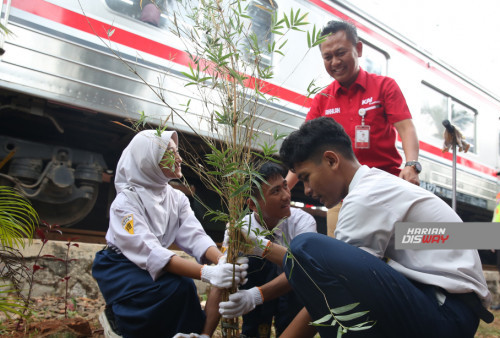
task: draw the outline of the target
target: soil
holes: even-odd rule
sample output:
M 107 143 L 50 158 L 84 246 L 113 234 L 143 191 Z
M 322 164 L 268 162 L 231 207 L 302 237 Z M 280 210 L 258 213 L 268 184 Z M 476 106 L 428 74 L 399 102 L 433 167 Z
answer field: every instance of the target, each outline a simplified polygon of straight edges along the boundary
M 104 337 L 103 330 L 98 320 L 98 315 L 104 308 L 104 302 L 101 298 L 96 300 L 82 297 L 69 300 L 68 308 L 65 315 L 65 307 L 63 298 L 52 297 L 34 298 L 33 314 L 18 327 L 18 320 L 15 318 L 9 319 L 1 315 L 0 333 L 0 337 L 12 337 L 16 338 L 25 337 L 89 337 L 100 338 Z
M 34 299 L 34 313 L 28 322 L 24 322 L 20 329 L 16 329 L 17 324 L 17 320 L 13 319 L 8 319 L 0 313 L 0 338 L 7 337 L 21 338 L 28 337 L 45 337 L 55 338 L 64 337 L 68 338 L 77 337 L 81 337 L 104 338 L 103 330 L 98 320 L 99 313 L 104 309 L 104 303 L 102 299 L 95 300 L 87 298 L 78 298 L 71 300 L 69 304 L 66 318 L 64 312 L 64 299 L 53 297 L 46 297 Z M 500 311 L 492 311 L 495 316 L 495 320 L 492 324 L 481 323 L 477 332 L 474 338 L 496 338 L 500 337 Z M 219 328 L 214 335 L 214 337 L 222 337 Z

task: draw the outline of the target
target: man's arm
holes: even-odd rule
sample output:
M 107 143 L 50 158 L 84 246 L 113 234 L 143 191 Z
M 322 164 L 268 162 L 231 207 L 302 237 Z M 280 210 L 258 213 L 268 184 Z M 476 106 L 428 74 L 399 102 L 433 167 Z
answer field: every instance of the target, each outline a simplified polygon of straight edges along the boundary
M 215 264 L 218 264 L 219 259 L 223 256 L 222 252 L 216 247 L 214 246 L 210 246 L 205 253 L 205 258 Z
M 223 290 L 215 287 L 212 287 L 210 290 L 205 307 L 206 319 L 204 327 L 202 333 L 212 337 L 218 325 L 221 316 L 218 309 L 220 302 L 222 298 L 222 294 Z
M 401 138 L 402 142 L 403 150 L 405 154 L 405 158 L 406 162 L 411 161 L 418 161 L 419 150 L 419 146 L 418 139 L 415 127 L 411 119 L 406 119 L 393 124 Z M 413 167 L 408 166 L 403 168 L 399 176 L 413 184 L 420 185 L 418 174 Z
M 294 172 L 290 171 L 288 171 L 286 178 L 287 184 L 289 189 L 292 190 L 294 186 L 299 182 L 298 177 Z
M 287 293 L 292 290 L 292 288 L 287 279 L 284 272 L 272 280 L 265 284 L 261 286 L 261 291 L 264 298 L 264 301 L 268 301 L 279 297 Z
M 311 318 L 305 307 L 296 315 L 296 316 L 279 338 L 300 338 L 313 337 L 317 332 L 314 326 L 309 325 Z
M 283 260 L 285 256 L 287 253 L 287 249 L 284 247 L 280 245 L 275 243 L 271 243 L 267 250 L 265 252 L 263 256 L 263 258 L 264 258 L 271 262 L 276 264 L 281 267 L 283 264 Z

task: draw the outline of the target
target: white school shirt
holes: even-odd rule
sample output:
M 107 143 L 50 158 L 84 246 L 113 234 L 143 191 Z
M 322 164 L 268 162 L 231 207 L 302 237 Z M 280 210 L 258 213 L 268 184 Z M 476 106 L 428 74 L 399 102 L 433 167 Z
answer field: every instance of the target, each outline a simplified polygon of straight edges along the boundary
M 290 217 L 283 220 L 275 229 L 273 233 L 274 235 L 272 242 L 283 246 L 289 247 L 288 246 L 293 238 L 300 234 L 310 232 L 317 232 L 317 226 L 314 217 L 300 209 L 291 207 L 290 209 L 291 213 Z M 260 224 L 255 216 L 255 213 L 251 213 L 243 218 L 243 222 L 248 225 L 251 220 L 251 229 L 257 229 L 261 231 L 267 230 Z M 223 246 L 227 248 L 228 240 L 228 232 L 226 229 Z
M 482 267 L 477 250 L 395 250 L 395 222 L 462 222 L 459 216 L 443 201 L 433 194 L 420 187 L 378 169 L 362 166 L 358 170 L 351 181 L 348 194 L 344 199 L 339 215 L 335 237 L 340 240 L 362 249 L 380 258 L 389 258 L 388 264 L 409 279 L 425 284 L 438 286 L 451 293 L 464 293 L 475 292 L 487 309 L 491 301 L 491 296 L 482 271 Z
M 124 254 L 128 259 L 143 269 L 148 271 L 154 280 L 161 276 L 163 269 L 175 253 L 167 248 L 174 242 L 179 248 L 195 258 L 200 264 L 209 246 L 217 246 L 214 242 L 205 232 L 190 206 L 188 198 L 180 191 L 169 186 L 162 206 L 167 212 L 169 218 L 160 224 L 149 220 L 139 202 L 134 199 L 134 195 L 129 193 L 125 190 L 118 194 L 111 206 L 109 227 L 106 237 L 109 246 Z M 128 230 L 132 224 L 132 235 Z

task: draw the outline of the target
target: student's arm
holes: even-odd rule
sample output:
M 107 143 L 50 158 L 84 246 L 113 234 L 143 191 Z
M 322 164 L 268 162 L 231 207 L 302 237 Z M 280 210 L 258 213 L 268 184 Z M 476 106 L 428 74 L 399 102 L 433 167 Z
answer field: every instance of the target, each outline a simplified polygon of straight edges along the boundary
M 284 247 L 280 245 L 275 243 L 271 243 L 265 253 L 264 251 L 263 258 L 264 258 L 271 262 L 276 264 L 281 267 L 283 264 L 283 260 L 285 256 L 287 253 L 287 249 Z
M 287 279 L 284 272 L 272 280 L 265 284 L 261 286 L 261 291 L 265 301 L 272 300 L 281 296 L 287 293 L 292 290 L 292 288 Z
M 177 255 L 173 255 L 164 268 L 165 271 L 175 274 L 195 279 L 201 279 L 201 273 L 202 265 L 190 260 L 185 259 Z
M 204 327 L 202 333 L 212 337 L 218 325 L 221 316 L 218 310 L 219 304 L 222 298 L 222 294 L 223 290 L 218 288 L 212 287 L 210 290 L 207 301 L 205 307 L 206 319 Z
M 202 265 L 175 255 L 174 254 L 164 268 L 165 271 L 175 274 L 196 279 L 200 279 L 213 285 L 214 286 L 222 288 L 228 288 L 232 286 L 234 280 L 238 284 L 245 279 L 247 266 L 246 264 L 232 266 L 234 264 L 223 263 L 213 266 Z M 214 247 L 212 247 L 207 250 L 207 258 L 217 263 L 220 252 Z
M 217 264 L 219 260 L 223 255 L 215 246 L 212 246 L 208 248 L 205 254 L 205 258 L 215 264 Z
M 317 332 L 315 328 L 308 324 L 311 322 L 311 318 L 307 311 L 305 306 L 296 316 L 279 338 L 300 338 L 313 337 Z
M 166 271 L 175 274 L 196 279 L 200 279 L 201 277 L 200 272 L 202 267 L 203 266 L 199 264 L 190 260 L 188 260 L 176 255 L 174 255 L 167 264 L 164 269 Z M 205 254 L 205 258 L 217 265 L 217 263 L 219 258 L 224 255 L 215 247 L 213 246 L 208 248 Z
M 288 171 L 286 178 L 287 184 L 289 189 L 292 190 L 294 186 L 299 182 L 298 177 L 294 172 L 290 171 Z
M 283 263 L 283 260 L 287 252 L 286 248 L 278 244 L 274 243 L 262 236 L 258 235 L 253 231 L 248 231 L 248 226 L 243 226 L 241 229 L 241 233 L 250 241 L 254 243 L 255 246 L 252 249 L 251 254 L 264 258 L 276 264 L 281 267 Z
M 418 139 L 415 127 L 411 119 L 406 119 L 401 121 L 394 123 L 396 129 L 401 138 L 403 150 L 405 154 L 405 161 L 418 161 L 419 151 L 419 146 Z M 413 167 L 409 166 L 403 168 L 400 174 L 400 177 L 414 184 L 419 185 L 420 181 L 419 180 L 418 174 Z

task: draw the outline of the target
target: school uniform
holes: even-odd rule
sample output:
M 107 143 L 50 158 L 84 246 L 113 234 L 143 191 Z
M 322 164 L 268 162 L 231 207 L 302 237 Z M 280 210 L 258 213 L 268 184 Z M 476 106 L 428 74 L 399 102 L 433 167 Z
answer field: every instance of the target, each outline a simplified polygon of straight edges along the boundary
M 192 256 L 200 263 L 204 263 L 204 255 L 210 246 L 216 246 L 212 239 L 207 235 L 191 209 L 188 198 L 181 192 L 171 187 L 161 169 L 159 163 L 171 138 L 177 143 L 177 136 L 175 132 L 163 132 L 160 138 L 154 131 L 144 131 L 135 136 L 123 152 L 117 167 L 115 182 L 117 195 L 110 208 L 110 222 L 106 237 L 108 248 L 97 253 L 93 265 L 92 272 L 107 303 L 113 310 L 118 328 L 124 337 L 171 337 L 178 332 L 201 332 L 206 318 L 201 308 L 194 283 L 192 279 L 169 273 L 163 270 L 175 253 L 168 249 L 173 243 Z
M 285 270 L 294 289 L 315 321 L 330 313 L 319 287 L 325 295 L 331 309 L 354 303 L 360 303 L 352 312 L 369 311 L 365 316 L 346 323 L 349 327 L 365 320 L 373 320 L 377 323 L 369 330 L 352 332 L 347 335 L 353 337 L 474 337 L 480 318 L 486 321 L 492 320 L 492 315 L 486 310 L 491 302 L 491 295 L 486 284 L 477 250 L 395 250 L 395 222 L 461 222 L 459 216 L 443 201 L 428 191 L 378 169 L 361 166 L 353 177 L 339 215 L 339 220 L 335 234 L 336 239 L 314 234 L 299 235 L 291 242 L 291 251 L 305 271 L 295 265 L 291 274 L 292 266 L 290 260 L 284 262 Z M 318 327 L 322 337 L 330 337 L 336 335 L 337 327 Z

